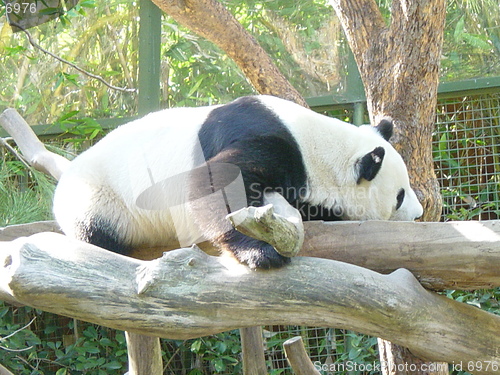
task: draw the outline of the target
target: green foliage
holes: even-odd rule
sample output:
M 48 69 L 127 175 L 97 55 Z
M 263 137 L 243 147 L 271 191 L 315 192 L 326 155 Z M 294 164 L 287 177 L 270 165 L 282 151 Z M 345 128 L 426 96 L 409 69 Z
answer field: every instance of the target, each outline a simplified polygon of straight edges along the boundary
M 347 47 L 341 28 L 332 8 L 326 0 L 274 1 L 241 0 L 237 1 L 223 1 L 225 5 L 273 58 L 281 71 L 304 96 L 318 96 L 344 90 L 347 73 Z M 22 33 L 9 34 L 5 27 L 0 40 L 0 107 L 11 106 L 21 109 L 30 124 L 51 123 L 64 113 L 79 111 L 79 116 L 96 118 L 136 115 L 137 97 L 133 94 L 114 91 L 32 48 Z M 85 0 L 53 22 L 31 30 L 42 46 L 121 87 L 137 87 L 138 67 L 138 40 L 137 7 L 127 1 L 98 2 Z M 163 107 L 186 105 L 196 105 L 223 102 L 254 91 L 235 63 L 210 42 L 192 33 L 165 15 L 162 21 L 161 103 Z M 496 0 L 484 0 L 473 2 L 462 0 L 448 1 L 444 51 L 442 63 L 442 77 L 446 80 L 456 80 L 474 77 L 500 75 L 500 11 Z M 391 1 L 379 0 L 381 11 L 390 23 Z
M 500 287 L 495 289 L 489 290 L 463 291 L 457 290 L 450 290 L 446 291 L 446 296 L 460 302 L 463 302 L 475 306 L 479 308 L 497 315 L 500 315 Z
M 104 131 L 102 127 L 98 122 L 91 118 L 88 117 L 78 118 L 79 111 L 71 111 L 65 114 L 64 114 L 56 120 L 55 124 L 66 132 L 62 134 L 65 142 L 72 143 L 75 147 L 80 148 L 85 144 L 87 145 L 95 139 L 104 135 Z
M 462 0 L 452 0 L 447 2 L 447 12 L 443 53 L 444 58 L 441 62 L 441 79 L 448 81 L 454 81 L 472 78 L 500 75 L 500 10 L 497 0 L 480 0 L 476 1 Z
M 349 331 L 346 334 L 348 344 L 345 347 L 345 352 L 339 357 L 339 362 L 343 363 L 350 362 L 355 363 L 358 365 L 371 365 L 378 360 L 377 338 L 364 335 Z
M 334 365 L 337 370 L 335 374 L 344 375 L 348 373 L 346 363 L 355 366 L 371 369 L 378 360 L 377 338 L 356 333 L 351 331 L 329 328 L 311 328 L 291 326 L 282 327 L 278 325 L 279 331 L 275 332 L 264 330 L 266 349 L 266 357 L 268 360 L 268 367 L 270 374 L 284 374 L 288 375 L 292 373 L 289 369 L 289 365 L 284 354 L 283 345 L 286 340 L 296 336 L 301 336 L 306 348 L 307 354 L 313 363 L 329 366 Z M 376 374 L 375 370 L 369 374 Z
M 0 227 L 3 226 L 51 219 L 51 205 L 54 186 L 54 182 L 44 174 L 30 168 L 26 168 L 24 164 L 8 155 L 3 155 L 7 157 L 0 159 Z
M 34 48 L 28 42 L 23 32 L 11 34 L 9 26 L 0 24 L 0 111 L 7 107 L 13 107 L 19 110 L 30 124 L 41 124 L 52 123 L 63 114 L 73 111 L 79 111 L 80 116 L 96 118 L 115 116 L 130 116 L 135 114 L 137 105 L 134 94 L 110 90 L 95 80 L 90 78 Z M 135 87 L 137 74 L 137 8 L 122 1 L 96 2 L 92 0 L 84 0 L 51 22 L 29 30 L 35 40 L 44 48 L 58 55 L 88 71 L 104 77 L 111 84 L 121 87 Z M 103 102 L 112 100 L 113 106 L 103 106 Z M 45 12 L 57 12 L 61 9 L 49 9 Z
M 208 366 L 210 374 L 226 372 L 235 373 L 240 373 L 242 369 L 241 361 L 237 359 L 241 350 L 241 346 L 238 333 L 237 331 L 230 331 L 207 337 L 197 339 L 192 342 L 190 349 L 196 356 L 199 361 L 205 362 Z M 200 375 L 205 373 L 199 368 L 194 368 L 187 374 L 192 375 Z
M 448 290 L 444 293 L 447 297 L 476 307 L 494 314 L 500 315 L 500 288 L 496 288 L 491 290 L 462 291 L 460 290 Z M 452 375 L 473 375 L 466 371 L 453 371 Z M 467 365 L 463 365 L 463 370 L 466 370 Z M 478 366 L 482 365 L 487 366 L 484 364 L 478 364 Z
M 75 327 L 75 321 L 71 319 L 49 320 L 50 315 L 34 309 L 24 308 L 22 313 L 6 306 L 0 301 L 0 362 L 18 375 L 42 375 L 46 374 L 67 375 L 87 374 L 92 375 L 122 375 L 126 367 L 127 359 L 125 338 L 123 333 L 80 322 L 81 327 Z M 18 322 L 22 318 L 32 317 L 36 317 L 29 327 L 22 329 L 26 325 Z M 51 336 L 57 337 L 55 341 L 47 340 Z M 61 326 L 61 320 L 67 321 L 66 326 Z M 61 336 L 62 332 L 73 332 L 70 335 L 66 334 Z

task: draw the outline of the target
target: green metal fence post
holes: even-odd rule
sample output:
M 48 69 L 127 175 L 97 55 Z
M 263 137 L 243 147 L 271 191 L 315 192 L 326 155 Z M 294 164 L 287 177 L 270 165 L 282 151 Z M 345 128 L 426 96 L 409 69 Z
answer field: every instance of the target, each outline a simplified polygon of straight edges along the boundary
M 141 116 L 153 111 L 160 109 L 160 86 L 161 46 L 161 19 L 162 11 L 154 4 L 149 0 L 140 0 L 140 4 L 139 15 L 140 19 L 139 38 L 139 70 L 138 85 L 139 89 L 138 98 L 138 112 Z
M 349 49 L 348 55 L 346 85 L 346 92 L 348 92 L 350 97 L 356 99 L 353 101 L 359 101 L 361 102 L 366 100 L 364 85 L 361 78 L 358 67 L 351 49 Z

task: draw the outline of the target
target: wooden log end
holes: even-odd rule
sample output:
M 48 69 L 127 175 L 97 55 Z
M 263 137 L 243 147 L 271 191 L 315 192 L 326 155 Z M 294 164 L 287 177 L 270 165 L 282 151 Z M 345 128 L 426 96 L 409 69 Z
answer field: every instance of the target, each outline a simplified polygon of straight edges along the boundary
M 296 375 L 320 375 L 320 373 L 315 367 L 308 356 L 302 339 L 299 335 L 284 342 L 283 346 L 284 348 L 285 354 L 293 370 Z

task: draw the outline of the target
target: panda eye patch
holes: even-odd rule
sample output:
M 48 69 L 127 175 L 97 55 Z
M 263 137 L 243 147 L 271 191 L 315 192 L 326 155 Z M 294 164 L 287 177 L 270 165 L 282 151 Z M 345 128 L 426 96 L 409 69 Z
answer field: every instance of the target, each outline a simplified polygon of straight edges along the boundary
M 405 190 L 402 188 L 401 188 L 398 193 L 397 196 L 397 201 L 396 210 L 398 210 L 401 206 L 404 200 L 405 194 Z

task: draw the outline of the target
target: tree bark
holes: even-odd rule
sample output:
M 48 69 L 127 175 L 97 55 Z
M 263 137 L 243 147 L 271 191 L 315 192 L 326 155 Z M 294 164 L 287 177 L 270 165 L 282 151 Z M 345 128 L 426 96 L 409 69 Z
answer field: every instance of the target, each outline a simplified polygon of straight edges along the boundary
M 254 327 L 240 328 L 240 334 L 242 350 L 243 374 L 248 375 L 267 375 L 267 367 L 264 354 L 264 344 L 262 334 L 262 330 L 260 326 Z
M 412 183 L 425 208 L 423 221 L 435 221 L 439 219 L 441 208 L 441 198 L 438 184 L 434 174 L 431 142 L 435 113 L 445 14 L 445 0 L 400 0 L 392 2 L 392 15 L 389 27 L 385 22 L 374 0 L 353 0 L 348 2 L 340 0 L 333 0 L 332 3 L 340 19 L 357 63 L 366 91 L 368 109 L 372 123 L 376 123 L 385 116 L 393 117 L 396 127 L 393 143 L 407 164 Z
M 432 133 L 434 125 L 435 111 L 445 16 L 445 0 L 394 0 L 392 4 L 390 25 L 387 25 L 374 0 L 353 0 L 349 1 L 333 0 L 332 3 L 340 19 L 357 63 L 366 90 L 367 104 L 372 124 L 376 123 L 385 116 L 393 117 L 396 127 L 395 137 L 392 142 L 407 164 L 412 185 L 424 207 L 423 221 L 439 221 L 442 203 L 439 187 L 433 168 L 432 147 Z M 394 351 L 394 357 L 402 356 L 404 351 L 389 345 L 382 352 Z M 414 374 L 424 374 L 422 371 Z
M 500 221 L 429 223 L 373 221 L 361 222 L 327 222 L 304 222 L 305 232 L 304 246 L 298 255 L 335 260 L 352 264 L 381 273 L 387 274 L 403 267 L 409 270 L 425 288 L 433 290 L 454 289 L 464 290 L 489 289 L 500 286 Z M 0 228 L 0 241 L 8 241 L 45 231 L 58 232 L 58 226 L 53 222 L 40 222 Z M 151 260 L 161 257 L 164 251 L 172 250 L 174 246 L 169 248 L 151 249 L 150 257 L 142 258 Z
M 305 223 L 305 238 L 304 245 L 299 255 L 332 259 L 346 262 L 383 273 L 389 273 L 400 267 L 410 270 L 424 287 L 434 290 L 453 289 L 490 289 L 496 287 L 500 282 L 500 221 L 431 223 L 372 221 L 365 222 L 337 222 L 333 223 L 313 222 Z
M 380 362 L 385 365 L 383 372 L 390 375 L 405 374 L 412 375 L 416 374 L 429 375 L 445 375 L 449 373 L 448 364 L 442 362 L 432 363 L 416 358 L 408 349 L 385 340 L 378 338 Z
M 334 326 L 385 338 L 409 348 L 414 353 L 432 360 L 455 362 L 477 361 L 483 364 L 482 373 L 491 374 L 498 373 L 498 368 L 488 364 L 500 364 L 500 317 L 425 290 L 408 271 L 401 269 L 385 276 L 350 264 L 321 259 L 298 257 L 287 267 L 271 271 L 252 271 L 240 266 L 233 268 L 220 257 L 212 257 L 195 248 L 172 251 L 153 261 L 141 261 L 126 257 L 53 233 L 43 233 L 0 245 L 0 299 L 15 300 L 23 304 L 117 329 L 175 339 L 187 339 L 243 327 L 287 324 L 313 326 Z
M 261 94 L 275 95 L 295 102 L 307 107 L 307 103 L 294 87 L 292 86 L 278 69 L 270 57 L 262 48 L 252 35 L 248 33 L 229 11 L 218 0 L 152 0 L 158 7 L 181 24 L 220 47 L 239 67 L 257 91 Z
M 0 116 L 0 124 L 16 141 L 23 155 L 27 160 L 30 165 L 34 168 L 52 176 L 58 180 L 65 169 L 70 164 L 69 160 L 61 156 L 47 150 L 42 142 L 38 138 L 31 128 L 15 109 L 8 108 Z
M 128 356 L 128 375 L 159 375 L 163 374 L 163 367 L 160 341 L 158 337 L 153 337 L 126 331 L 127 348 Z

